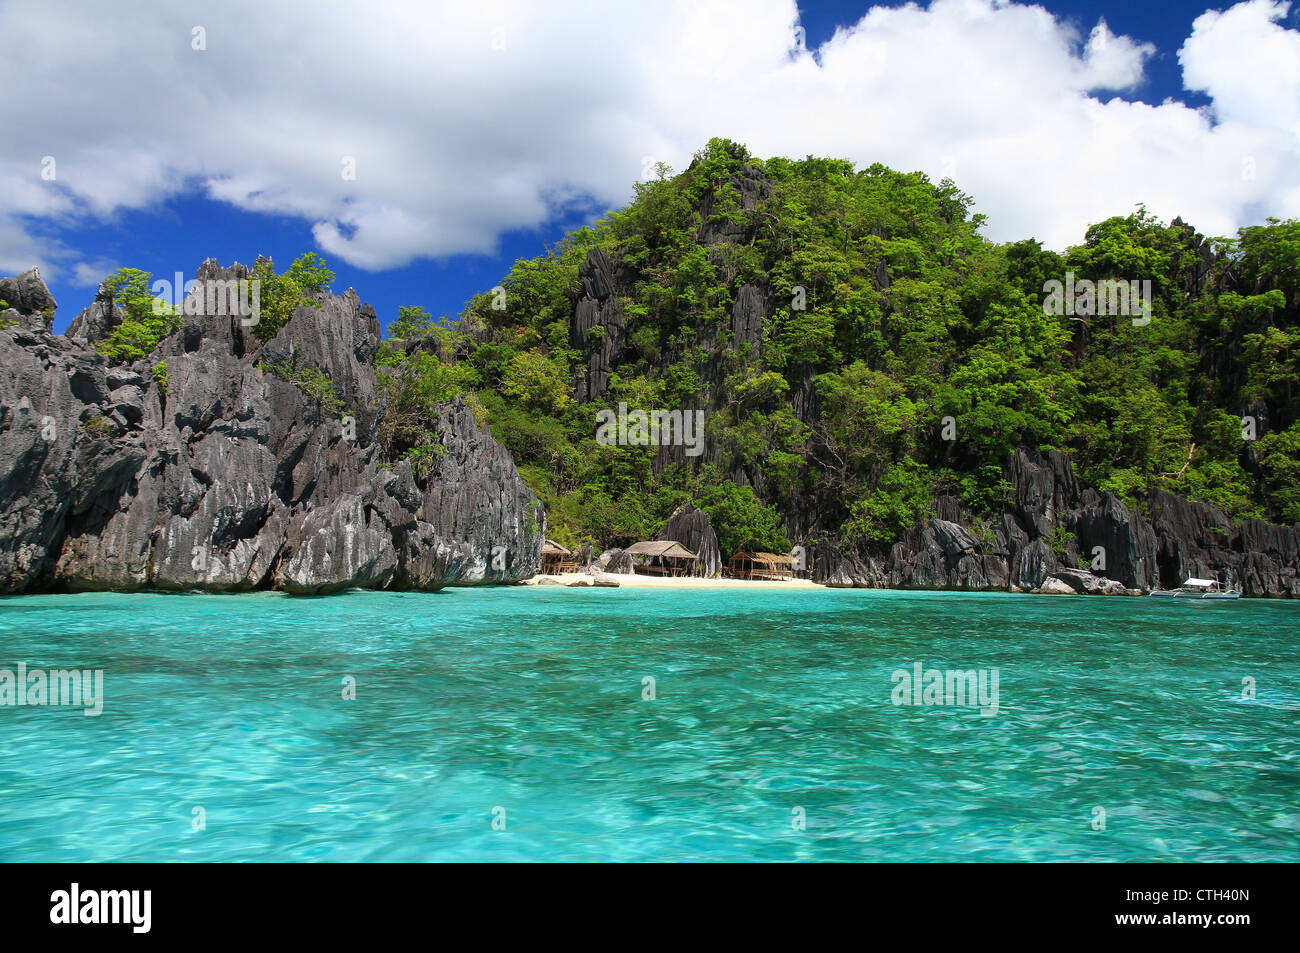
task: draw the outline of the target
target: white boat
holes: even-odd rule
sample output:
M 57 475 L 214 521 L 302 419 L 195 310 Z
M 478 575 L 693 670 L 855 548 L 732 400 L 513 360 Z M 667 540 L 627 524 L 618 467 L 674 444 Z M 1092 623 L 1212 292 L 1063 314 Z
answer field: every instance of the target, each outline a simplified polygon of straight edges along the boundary
M 1229 588 L 1225 589 L 1217 579 L 1206 579 L 1195 577 L 1189 577 L 1179 588 L 1168 590 L 1157 589 L 1148 594 L 1152 597 L 1165 598 L 1205 599 L 1240 599 L 1242 594 L 1239 590 Z

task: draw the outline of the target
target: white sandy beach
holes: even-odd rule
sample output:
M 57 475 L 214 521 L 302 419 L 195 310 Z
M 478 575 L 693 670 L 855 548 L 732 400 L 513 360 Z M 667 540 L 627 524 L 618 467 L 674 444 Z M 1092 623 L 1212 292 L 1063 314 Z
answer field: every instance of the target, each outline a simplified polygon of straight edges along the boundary
M 767 589 L 790 590 L 828 588 L 806 579 L 776 580 L 745 580 L 725 578 L 711 579 L 692 577 L 666 577 L 635 574 L 613 574 L 605 573 L 598 577 L 604 580 L 616 580 L 620 588 L 707 589 L 743 589 L 754 590 Z M 593 585 L 597 577 L 582 573 L 537 575 L 522 581 L 522 585 L 541 585 L 545 579 L 563 586 L 569 586 L 575 583 Z

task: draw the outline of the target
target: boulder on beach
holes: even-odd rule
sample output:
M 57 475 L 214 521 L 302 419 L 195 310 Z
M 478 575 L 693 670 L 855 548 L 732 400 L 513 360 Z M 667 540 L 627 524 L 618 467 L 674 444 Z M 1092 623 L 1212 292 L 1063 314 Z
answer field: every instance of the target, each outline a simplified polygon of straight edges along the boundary
M 629 575 L 634 573 L 634 562 L 632 556 L 622 549 L 611 549 L 601 554 L 600 560 L 604 565 L 604 571 L 608 573 Z
M 1076 592 L 1082 594 L 1098 594 L 1107 595 L 1122 594 L 1126 593 L 1126 587 L 1119 581 L 1095 575 L 1091 572 L 1086 570 L 1061 567 L 1054 574 L 1054 578 L 1068 585 Z

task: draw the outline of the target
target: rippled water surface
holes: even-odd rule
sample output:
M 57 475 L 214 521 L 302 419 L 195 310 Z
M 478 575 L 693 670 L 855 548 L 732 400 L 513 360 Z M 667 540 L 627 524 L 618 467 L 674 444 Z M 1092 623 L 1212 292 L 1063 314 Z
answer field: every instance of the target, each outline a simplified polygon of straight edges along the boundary
M 734 591 L 560 590 L 529 587 L 400 594 L 358 592 L 332 597 L 87 594 L 0 599 L 0 668 L 103 668 L 105 711 L 95 718 L 70 708 L 0 707 L 0 860 L 1157 860 L 1300 860 L 1300 604 L 1292 602 L 1180 603 L 1143 599 L 869 591 Z M 987 718 L 971 707 L 894 705 L 892 672 L 919 661 L 928 669 L 999 669 L 999 711 Z M 344 677 L 356 678 L 356 700 L 342 699 Z M 1245 678 L 1255 679 L 1256 699 L 1242 698 Z

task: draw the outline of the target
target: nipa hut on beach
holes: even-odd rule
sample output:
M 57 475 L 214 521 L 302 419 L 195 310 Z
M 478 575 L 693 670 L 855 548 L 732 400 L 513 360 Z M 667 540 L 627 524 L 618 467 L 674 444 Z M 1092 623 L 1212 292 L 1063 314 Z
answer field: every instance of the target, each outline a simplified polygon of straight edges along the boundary
M 545 539 L 542 549 L 542 572 L 548 574 L 552 574 L 577 571 L 577 563 L 573 560 L 571 551 L 550 539 Z
M 696 554 L 687 549 L 680 543 L 670 540 L 655 540 L 635 543 L 624 550 L 634 559 L 636 571 L 645 574 L 669 576 L 683 576 L 690 574 L 696 559 Z
M 728 562 L 728 571 L 734 578 L 756 580 L 784 580 L 793 578 L 794 558 L 791 554 L 782 555 L 765 552 L 742 551 L 735 554 Z

